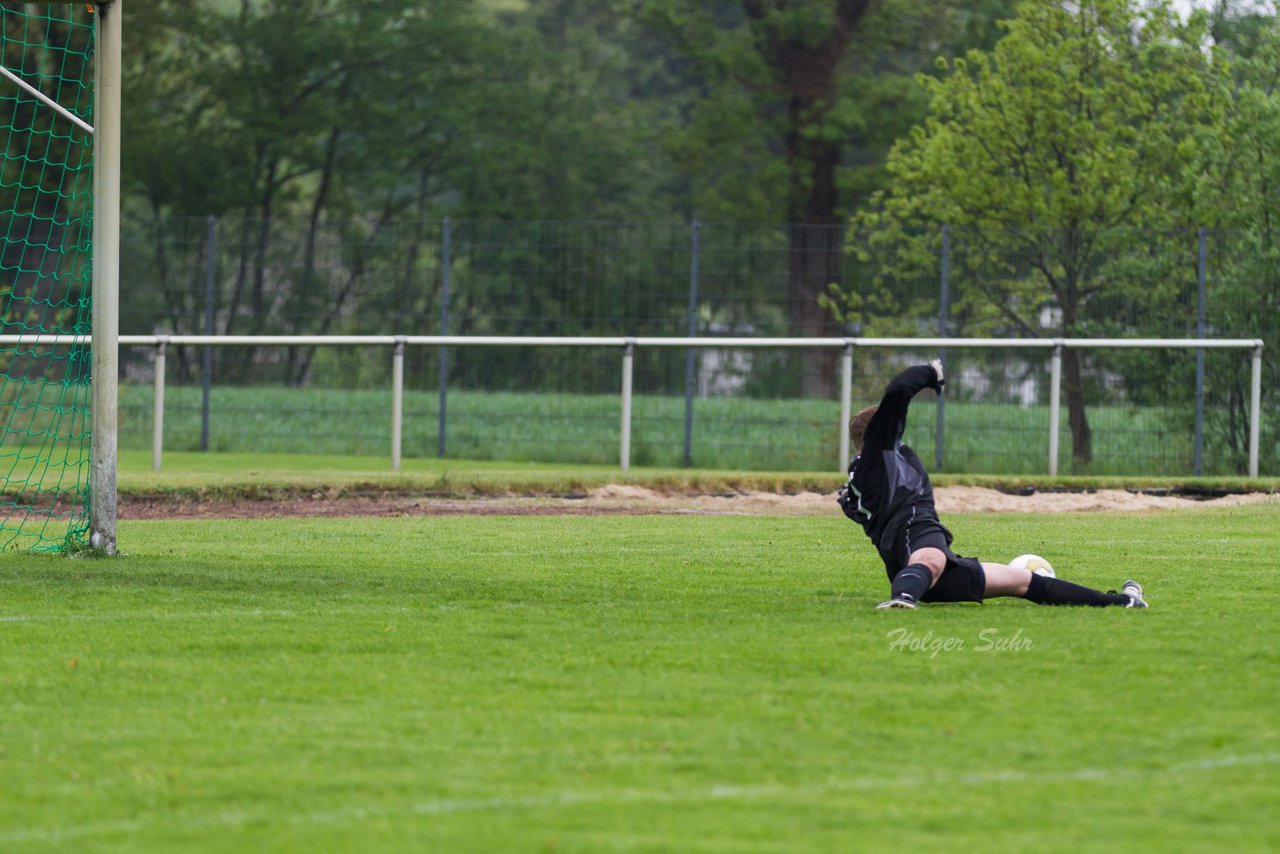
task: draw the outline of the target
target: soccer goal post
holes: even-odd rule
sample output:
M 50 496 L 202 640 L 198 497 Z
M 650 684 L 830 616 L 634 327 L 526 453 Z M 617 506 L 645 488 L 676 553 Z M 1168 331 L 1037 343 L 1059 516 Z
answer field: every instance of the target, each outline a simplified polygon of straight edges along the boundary
M 0 329 L 19 342 L 0 350 L 0 547 L 64 552 L 88 546 L 109 554 L 116 551 L 116 514 L 120 141 L 121 0 L 89 4 L 46 2 L 0 2 L 0 136 L 0 226 L 5 233 L 0 253 Z

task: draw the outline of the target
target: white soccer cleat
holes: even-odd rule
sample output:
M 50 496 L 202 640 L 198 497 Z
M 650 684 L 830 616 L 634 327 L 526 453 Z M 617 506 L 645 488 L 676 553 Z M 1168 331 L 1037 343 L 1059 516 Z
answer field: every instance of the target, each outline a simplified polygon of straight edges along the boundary
M 916 610 L 918 606 L 911 596 L 904 594 L 886 601 L 876 606 L 876 610 L 897 609 Z
M 1120 592 L 1129 598 L 1129 602 L 1123 607 L 1132 608 L 1148 608 L 1149 606 L 1143 597 L 1143 589 L 1139 583 L 1133 580 L 1126 580 L 1123 584 Z

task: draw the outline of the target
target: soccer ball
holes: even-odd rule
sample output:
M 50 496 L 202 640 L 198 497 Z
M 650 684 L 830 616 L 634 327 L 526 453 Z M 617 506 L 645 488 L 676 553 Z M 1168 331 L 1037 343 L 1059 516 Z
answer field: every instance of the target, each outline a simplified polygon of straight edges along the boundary
M 1016 568 L 1031 570 L 1035 574 L 1052 578 L 1056 577 L 1055 571 L 1049 562 L 1042 557 L 1032 554 L 1023 554 L 1010 561 L 1009 566 Z

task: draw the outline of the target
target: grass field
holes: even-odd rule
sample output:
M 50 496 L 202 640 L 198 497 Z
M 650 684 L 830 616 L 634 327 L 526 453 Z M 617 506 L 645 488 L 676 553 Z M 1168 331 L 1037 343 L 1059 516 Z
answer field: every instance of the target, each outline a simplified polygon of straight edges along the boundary
M 72 559 L 6 554 L 0 581 L 0 851 L 782 851 L 915 850 L 1028 851 L 1276 850 L 1280 845 L 1279 605 L 1275 566 L 1280 530 L 1274 507 L 1138 515 L 956 516 L 957 548 L 997 559 L 1030 550 L 1052 557 L 1062 576 L 1105 587 L 1133 574 L 1146 584 L 1151 611 L 1045 609 L 1021 601 L 929 608 L 910 614 L 873 611 L 887 585 L 859 530 L 842 518 L 632 517 L 477 517 L 122 523 L 123 559 Z

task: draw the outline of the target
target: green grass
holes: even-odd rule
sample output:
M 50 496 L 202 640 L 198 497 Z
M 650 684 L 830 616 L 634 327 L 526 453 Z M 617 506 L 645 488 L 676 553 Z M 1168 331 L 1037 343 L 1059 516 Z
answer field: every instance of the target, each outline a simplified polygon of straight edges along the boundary
M 1280 844 L 1280 719 L 1274 696 L 1280 669 L 1277 510 L 1256 508 L 1153 514 L 952 517 L 959 550 L 996 559 L 1031 550 L 1052 558 L 1063 577 L 1109 587 L 1131 574 L 1146 582 L 1151 611 L 1046 609 L 1019 600 L 888 613 L 872 610 L 885 593 L 883 572 L 857 528 L 841 518 L 517 517 L 122 523 L 123 558 L 72 560 L 8 553 L 0 582 L 0 850 L 148 851 L 341 850 L 530 851 L 1149 850 L 1275 850 Z M 893 649 L 898 631 L 913 633 L 924 650 Z M 989 637 L 1020 642 L 1019 649 L 983 650 Z M 954 638 L 965 648 L 930 651 Z
M 389 455 L 391 399 L 388 389 L 214 387 L 211 398 L 210 449 L 217 452 L 297 453 L 323 455 Z M 619 460 L 620 402 L 616 394 L 593 395 L 449 391 L 446 455 L 455 458 L 608 465 Z M 694 467 L 742 471 L 813 471 L 838 466 L 840 428 L 838 402 L 812 399 L 763 400 L 721 397 L 695 400 L 691 448 Z M 954 402 L 947 404 L 943 472 L 1036 475 L 1048 469 L 1048 407 Z M 1099 406 L 1089 409 L 1094 435 L 1094 460 L 1084 475 L 1186 476 L 1193 470 L 1193 430 L 1172 410 L 1154 407 Z M 685 400 L 681 396 L 636 395 L 633 406 L 632 463 L 638 466 L 673 467 L 683 464 Z M 438 452 L 438 399 L 434 392 L 405 392 L 402 451 L 409 458 L 435 457 Z M 200 388 L 177 386 L 166 391 L 165 446 L 171 450 L 198 450 L 200 445 Z M 121 446 L 148 450 L 152 443 L 153 397 L 151 386 L 121 386 Z M 914 403 L 906 440 L 933 462 L 936 418 L 932 400 Z M 1207 474 L 1228 475 L 1243 469 L 1241 454 L 1218 447 L 1214 422 L 1210 422 L 1204 459 Z M 1071 436 L 1064 407 L 1060 432 L 1060 470 L 1071 470 Z M 1262 448 L 1262 471 L 1270 473 L 1277 458 L 1277 448 Z

